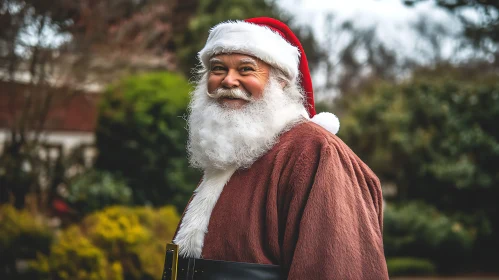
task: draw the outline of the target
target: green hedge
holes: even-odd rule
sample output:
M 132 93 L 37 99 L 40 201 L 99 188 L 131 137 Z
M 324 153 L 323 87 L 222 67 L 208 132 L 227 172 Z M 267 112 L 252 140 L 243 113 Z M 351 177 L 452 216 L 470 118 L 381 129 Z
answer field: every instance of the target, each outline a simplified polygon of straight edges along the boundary
M 461 228 L 469 228 L 476 232 L 472 258 L 468 258 L 459 268 L 499 273 L 497 262 L 499 258 L 499 212 L 497 208 L 499 193 L 499 178 L 497 170 L 499 165 L 499 131 L 496 126 L 499 115 L 499 81 L 497 73 L 470 68 L 441 65 L 430 69 L 418 69 L 411 78 L 396 84 L 375 80 L 354 94 L 342 96 L 336 103 L 337 109 L 345 112 L 339 135 L 359 157 L 369 165 L 382 181 L 396 185 L 398 192 L 388 199 L 402 203 L 409 201 L 423 201 L 452 217 L 459 216 L 462 223 L 455 223 L 456 232 Z M 435 243 L 445 246 L 438 240 L 458 237 L 440 252 L 453 252 L 452 243 L 457 243 L 457 255 L 462 256 L 461 238 L 451 233 L 449 223 L 444 221 L 445 232 L 433 231 L 435 240 L 426 237 L 425 244 Z M 454 271 L 456 267 L 449 261 L 448 267 Z
M 186 149 L 187 135 L 185 116 L 187 112 L 188 98 L 192 87 L 184 77 L 174 73 L 162 72 L 130 76 L 110 86 L 102 96 L 99 108 L 99 115 L 96 131 L 96 145 L 99 151 L 99 155 L 96 161 L 96 168 L 108 171 L 114 174 L 120 174 L 131 188 L 134 202 L 138 204 L 159 206 L 167 204 L 174 205 L 180 209 L 184 208 L 200 177 L 199 173 L 193 169 L 189 168 Z
M 425 259 L 411 258 L 408 257 L 404 258 L 393 258 L 387 259 L 388 270 L 390 277 L 399 276 L 426 276 L 431 275 L 436 273 L 436 268 L 434 264 L 430 261 Z
M 456 271 L 456 266 L 466 263 L 469 259 L 475 239 L 475 235 L 473 230 L 465 227 L 462 223 L 438 211 L 433 207 L 423 203 L 412 202 L 397 206 L 392 204 L 386 204 L 384 214 L 384 241 L 385 253 L 387 257 L 393 257 L 410 256 L 427 259 L 431 261 L 436 265 L 440 272 L 449 272 Z

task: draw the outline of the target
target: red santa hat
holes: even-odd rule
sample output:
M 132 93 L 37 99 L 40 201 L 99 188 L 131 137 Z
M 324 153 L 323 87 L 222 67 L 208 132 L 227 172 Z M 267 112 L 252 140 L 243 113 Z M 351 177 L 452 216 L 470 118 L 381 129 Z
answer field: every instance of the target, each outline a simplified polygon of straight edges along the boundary
M 212 28 L 205 46 L 199 53 L 199 58 L 204 67 L 208 68 L 209 60 L 212 56 L 224 53 L 239 53 L 253 56 L 258 58 L 272 66 L 281 70 L 294 83 L 298 78 L 302 88 L 306 96 L 308 114 L 312 121 L 317 123 L 334 134 L 338 132 L 340 124 L 338 118 L 334 115 L 330 113 L 324 113 L 316 114 L 314 102 L 313 89 L 308 62 L 302 46 L 299 40 L 286 24 L 275 19 L 266 17 L 259 17 L 245 20 L 246 21 L 232 21 L 221 23 Z

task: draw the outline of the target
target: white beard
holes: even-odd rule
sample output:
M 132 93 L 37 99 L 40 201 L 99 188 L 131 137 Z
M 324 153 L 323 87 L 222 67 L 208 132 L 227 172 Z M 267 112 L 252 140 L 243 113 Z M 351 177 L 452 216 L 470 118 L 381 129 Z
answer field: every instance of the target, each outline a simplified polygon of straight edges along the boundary
M 304 117 L 309 118 L 301 98 L 296 98 L 296 95 L 288 94 L 283 90 L 277 78 L 271 76 L 261 99 L 253 101 L 238 109 L 225 108 L 215 99 L 208 97 L 206 84 L 207 78 L 205 74 L 191 94 L 192 98 L 189 108 L 190 112 L 188 119 L 189 133 L 188 150 L 190 163 L 194 167 L 204 170 L 220 170 L 236 168 L 247 168 L 275 145 L 280 134 L 290 128 Z

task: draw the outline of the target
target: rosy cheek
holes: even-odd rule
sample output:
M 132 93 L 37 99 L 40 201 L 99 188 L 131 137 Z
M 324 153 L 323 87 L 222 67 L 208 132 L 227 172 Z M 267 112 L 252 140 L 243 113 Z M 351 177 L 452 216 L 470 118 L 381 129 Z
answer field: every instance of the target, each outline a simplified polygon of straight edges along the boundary
M 265 84 L 258 80 L 254 81 L 248 86 L 252 89 L 251 90 L 255 96 L 256 97 L 260 97 L 262 94 L 265 87 Z
M 216 89 L 220 86 L 220 79 L 215 78 L 217 77 L 212 77 L 211 79 L 210 77 L 207 83 L 208 91 L 210 91 L 210 92 Z

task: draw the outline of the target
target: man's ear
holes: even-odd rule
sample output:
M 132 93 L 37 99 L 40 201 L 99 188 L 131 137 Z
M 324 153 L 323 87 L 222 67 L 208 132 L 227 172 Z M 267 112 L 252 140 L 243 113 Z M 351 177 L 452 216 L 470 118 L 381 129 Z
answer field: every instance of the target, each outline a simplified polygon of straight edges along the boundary
M 286 88 L 288 85 L 287 81 L 286 81 L 283 79 L 279 79 L 279 84 L 281 85 L 282 89 Z

